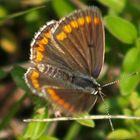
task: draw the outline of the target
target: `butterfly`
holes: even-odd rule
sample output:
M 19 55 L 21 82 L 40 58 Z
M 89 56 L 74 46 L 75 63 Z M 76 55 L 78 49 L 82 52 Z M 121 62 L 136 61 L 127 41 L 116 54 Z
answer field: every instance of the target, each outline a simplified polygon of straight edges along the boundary
M 25 74 L 25 79 L 27 84 L 32 91 L 37 95 L 42 96 L 46 99 L 51 103 L 55 105 L 61 110 L 67 113 L 72 114 L 77 114 L 87 112 L 89 112 L 94 105 L 101 93 L 102 89 L 100 85 L 96 80 L 100 74 L 104 61 L 105 42 L 104 27 L 100 10 L 96 7 L 88 7 L 84 9 L 77 10 L 71 14 L 63 18 L 59 21 L 51 21 L 46 23 L 36 34 L 31 44 L 31 53 L 30 58 L 32 65 Z

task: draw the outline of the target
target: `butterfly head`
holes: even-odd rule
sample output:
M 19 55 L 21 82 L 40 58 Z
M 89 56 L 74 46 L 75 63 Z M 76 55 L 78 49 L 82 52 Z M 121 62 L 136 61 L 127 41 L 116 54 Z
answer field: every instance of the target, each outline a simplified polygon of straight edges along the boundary
M 95 88 L 92 90 L 91 94 L 95 95 L 103 93 L 102 92 L 102 88 L 100 84 L 97 84 Z

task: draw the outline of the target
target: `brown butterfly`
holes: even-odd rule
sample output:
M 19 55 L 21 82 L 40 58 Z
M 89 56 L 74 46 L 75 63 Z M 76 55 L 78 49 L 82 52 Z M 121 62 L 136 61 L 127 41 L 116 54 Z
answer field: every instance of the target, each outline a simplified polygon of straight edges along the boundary
M 85 9 L 78 10 L 74 12 L 68 16 L 63 18 L 59 21 L 51 21 L 44 25 L 35 36 L 31 44 L 31 55 L 30 59 L 33 66 L 28 69 L 25 75 L 25 79 L 28 85 L 32 90 L 36 94 L 42 96 L 48 100 L 53 103 L 65 112 L 72 114 L 76 114 L 90 111 L 93 106 L 102 92 L 101 91 L 102 87 L 96 81 L 101 71 L 104 60 L 105 39 L 104 34 L 104 28 L 102 20 L 101 14 L 98 8 L 94 7 L 89 7 Z

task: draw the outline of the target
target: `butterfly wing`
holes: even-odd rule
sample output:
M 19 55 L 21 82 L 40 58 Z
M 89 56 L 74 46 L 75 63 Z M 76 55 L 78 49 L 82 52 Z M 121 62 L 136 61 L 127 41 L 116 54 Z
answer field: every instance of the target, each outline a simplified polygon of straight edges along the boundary
M 98 9 L 94 7 L 93 8 L 89 7 L 89 8 L 83 10 L 79 10 L 69 16 L 62 19 L 59 23 L 55 21 L 51 21 L 41 28 L 39 32 L 35 35 L 34 39 L 31 44 L 31 57 L 30 59 L 33 64 L 32 68 L 29 68 L 25 75 L 26 82 L 32 90 L 36 93 L 41 93 L 43 90 L 43 93 L 48 95 L 49 99 L 62 108 L 67 111 L 72 112 L 83 112 L 89 110 L 92 106 L 97 97 L 90 94 L 87 91 L 78 89 L 78 88 L 72 85 L 71 80 L 71 76 L 68 74 L 78 72 L 97 78 L 101 70 L 104 58 L 104 32 L 100 13 Z M 62 101 L 55 101 L 54 96 L 50 94 L 46 87 L 52 87 L 52 89 L 57 96 L 58 97 L 69 104 L 71 107 L 67 107 L 63 104 L 59 103 Z M 52 69 L 48 69 L 49 65 Z
M 67 17 L 63 18 L 56 26 L 53 32 L 53 38 L 60 48 L 64 51 L 65 55 L 63 59 L 71 59 L 71 69 L 75 71 L 78 71 L 82 73 L 87 74 L 94 77 L 95 78 L 97 78 L 101 70 L 104 59 L 104 41 L 105 43 L 104 36 L 104 32 L 102 20 L 100 11 L 95 7 L 90 7 L 88 8 L 83 10 L 79 10 L 72 14 Z
M 97 78 L 101 70 L 104 59 L 104 32 L 102 20 L 100 11 L 95 7 L 91 7 L 81 10 L 79 10 L 68 16 L 59 21 L 61 22 L 52 21 L 48 23 L 40 29 L 40 30 L 35 36 L 34 40 L 32 41 L 31 48 L 31 58 L 32 62 L 39 63 L 55 65 L 62 68 L 68 69 L 75 72 L 75 71 L 80 72 L 84 74 L 92 76 L 95 78 Z
M 57 45 L 53 42 L 51 38 L 52 34 L 51 33 L 51 29 L 58 23 L 55 21 L 51 21 L 44 25 L 35 36 L 31 44 L 31 55 L 30 59 L 33 64 L 32 67 L 28 68 L 28 70 L 25 74 L 25 78 L 26 82 L 31 89 L 32 89 L 34 93 L 40 93 L 41 91 L 41 89 L 44 85 L 62 87 L 60 86 L 67 87 L 65 83 L 66 80 L 69 80 L 69 72 L 70 68 L 69 65 L 70 65 L 66 60 L 66 63 L 64 58 L 63 60 L 63 52 L 62 50 L 57 48 Z M 67 71 L 67 75 L 66 73 Z
M 72 74 L 62 70 L 63 69 L 58 68 L 54 66 L 48 65 L 43 66 L 45 65 L 43 65 L 41 69 L 41 65 L 38 66 L 40 67 L 33 66 L 35 67 L 30 67 L 25 74 L 25 78 L 27 85 L 31 88 L 34 93 L 39 93 L 41 92 L 43 87 L 46 86 L 50 87 L 65 88 L 75 88 L 75 85 L 71 83 L 72 78 Z
M 47 87 L 49 88 L 44 88 L 43 91 L 51 101 L 52 102 L 56 104 L 58 106 L 64 111 L 66 112 L 73 113 L 73 114 L 76 113 L 76 114 L 78 113 L 82 113 L 90 111 L 90 110 L 93 106 L 97 100 L 98 96 L 94 95 L 96 96 L 91 95 L 89 92 L 83 91 L 79 89 L 60 89 L 49 87 L 51 88 Z
M 78 113 L 87 112 L 92 108 L 96 101 L 98 97 L 97 95 L 91 95 L 89 91 L 85 91 L 81 89 L 75 89 L 75 87 L 70 84 L 68 79 L 62 79 L 54 78 L 53 77 L 48 75 L 50 73 L 42 73 L 36 68 L 29 68 L 27 72 L 25 77 L 26 79 L 26 81 L 34 93 L 36 93 L 41 96 L 46 97 L 53 103 L 63 110 L 63 111 L 71 113 Z M 61 70 L 61 75 L 62 73 L 63 77 L 64 78 L 64 74 Z
M 52 28 L 56 26 L 57 22 L 58 21 L 52 21 L 48 22 L 42 27 L 40 29 L 35 35 L 33 41 L 31 43 L 31 55 L 30 59 L 33 64 L 36 65 L 41 64 L 45 64 L 43 65 L 48 64 L 55 65 L 55 66 L 68 68 L 68 67 L 64 60 L 63 61 L 61 57 L 62 51 L 58 49 L 56 49 L 58 48 L 54 46 L 56 46 L 54 42 L 53 42 L 51 38 L 52 38 L 52 34 L 51 32 Z

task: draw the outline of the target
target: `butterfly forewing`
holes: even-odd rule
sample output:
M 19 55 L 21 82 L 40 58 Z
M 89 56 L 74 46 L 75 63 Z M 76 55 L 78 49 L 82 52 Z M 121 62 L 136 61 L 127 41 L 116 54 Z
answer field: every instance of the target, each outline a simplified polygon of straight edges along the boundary
M 42 27 L 41 28 L 36 34 L 31 44 L 31 55 L 30 59 L 35 65 L 40 64 L 44 64 L 44 65 L 46 64 L 55 65 L 55 66 L 68 68 L 67 62 L 66 64 L 65 62 L 61 57 L 63 54 L 62 50 L 58 49 L 57 49 L 55 44 L 52 40 L 52 35 L 51 30 L 56 26 L 57 22 L 58 21 L 51 21 L 49 22 L 45 25 Z
M 54 21 L 50 21 L 52 22 L 48 22 L 47 24 L 40 28 L 40 30 L 36 33 L 34 38 L 32 42 L 31 43 L 31 58 L 30 56 L 31 61 L 35 63 L 35 64 L 38 63 L 44 63 L 47 59 L 46 53 L 48 50 L 50 45 L 51 39 L 50 41 L 51 32 L 50 34 L 51 29 L 55 26 L 56 22 Z
M 104 58 L 103 54 L 104 52 L 104 31 L 102 23 L 101 15 L 98 9 L 94 7 L 93 7 L 88 8 L 83 10 L 79 10 L 65 18 L 61 20 L 59 24 L 57 25 L 56 26 L 53 32 L 53 37 L 56 42 L 59 46 L 65 53 L 65 58 L 62 59 L 65 59 L 70 58 L 73 63 L 71 66 L 72 69 L 80 72 L 86 74 L 93 76 L 95 78 L 97 78 L 101 70 Z M 74 66 L 76 65 L 77 67 Z

